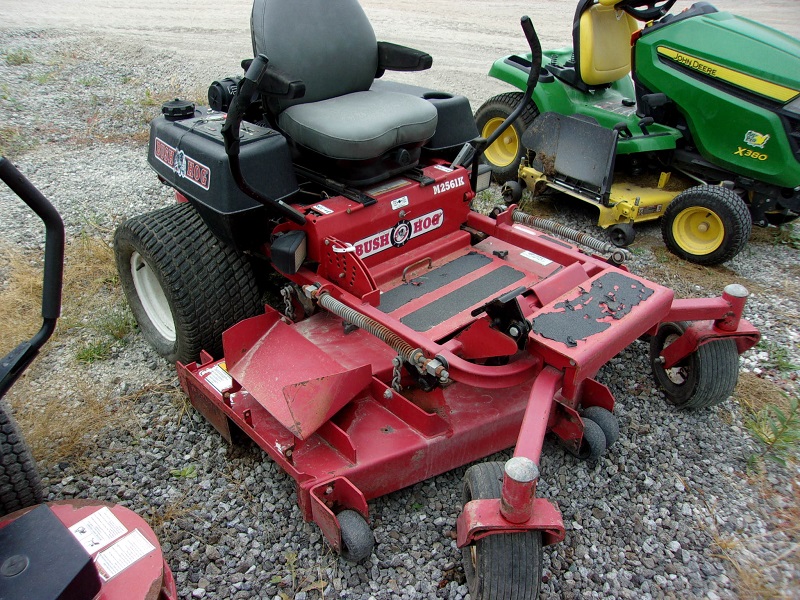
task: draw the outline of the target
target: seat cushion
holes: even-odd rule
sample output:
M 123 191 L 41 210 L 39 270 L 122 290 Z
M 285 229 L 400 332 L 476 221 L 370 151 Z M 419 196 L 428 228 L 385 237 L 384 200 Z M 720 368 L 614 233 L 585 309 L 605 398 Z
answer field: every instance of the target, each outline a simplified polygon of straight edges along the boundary
M 365 160 L 379 157 L 395 147 L 406 145 L 421 144 L 434 135 L 437 123 L 437 110 L 431 103 L 424 99 L 407 94 L 369 90 L 345 95 L 316 102 L 294 105 L 283 111 L 278 118 L 278 125 L 294 142 L 331 158 L 346 160 Z

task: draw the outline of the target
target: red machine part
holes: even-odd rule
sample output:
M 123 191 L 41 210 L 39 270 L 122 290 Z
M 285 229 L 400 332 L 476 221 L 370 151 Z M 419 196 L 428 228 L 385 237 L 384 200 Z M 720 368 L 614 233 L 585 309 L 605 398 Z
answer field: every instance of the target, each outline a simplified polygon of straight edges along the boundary
M 66 529 L 72 530 L 83 521 L 87 524 L 85 537 L 95 533 L 93 538 L 86 537 L 83 543 L 94 562 L 102 586 L 94 600 L 177 600 L 177 590 L 172 573 L 164 558 L 156 535 L 145 521 L 137 514 L 121 505 L 94 500 L 76 500 L 53 501 L 46 504 Z M 0 518 L 0 529 L 4 528 L 33 509 L 30 507 Z M 74 531 L 73 535 L 81 542 L 81 531 Z M 94 531 L 89 524 L 94 522 Z
M 268 306 L 265 314 L 239 323 L 223 334 L 224 361 L 204 355 L 200 364 L 178 365 L 179 377 L 194 406 L 229 440 L 231 422 L 243 430 L 297 481 L 298 501 L 305 519 L 317 522 L 333 548 L 341 549 L 341 531 L 335 514 L 349 508 L 367 517 L 367 501 L 512 446 L 521 469 L 506 466 L 501 499 L 469 501 L 458 521 L 458 544 L 463 545 L 487 535 L 533 529 L 542 530 L 544 543 L 559 542 L 565 533 L 557 507 L 535 496 L 539 461 L 545 432 L 552 431 L 574 450 L 580 448 L 584 426 L 578 409 L 597 406 L 613 411 L 613 395 L 593 377 L 605 363 L 639 337 L 672 320 L 699 321 L 663 352 L 665 362 L 674 363 L 714 338 L 734 337 L 740 352 L 758 342 L 758 332 L 741 317 L 745 298 L 735 290 L 710 300 L 675 300 L 672 291 L 579 251 L 576 247 L 513 221 L 514 205 L 492 218 L 468 210 L 469 188 L 458 183 L 466 171 L 432 164 L 423 172 L 436 186 L 399 177 L 368 193 L 378 200 L 370 208 L 341 197 L 325 200 L 322 208 L 296 206 L 306 211 L 309 257 L 316 270 L 305 267 L 287 277 L 328 309 L 294 324 Z M 427 388 L 411 380 L 417 366 L 424 380 L 427 363 L 437 364 L 435 383 Z M 489 313 L 496 298 L 513 307 L 510 316 Z M 527 333 L 515 339 L 506 320 L 516 318 Z M 403 394 L 393 388 L 402 373 Z M 275 232 L 299 228 L 285 223 Z

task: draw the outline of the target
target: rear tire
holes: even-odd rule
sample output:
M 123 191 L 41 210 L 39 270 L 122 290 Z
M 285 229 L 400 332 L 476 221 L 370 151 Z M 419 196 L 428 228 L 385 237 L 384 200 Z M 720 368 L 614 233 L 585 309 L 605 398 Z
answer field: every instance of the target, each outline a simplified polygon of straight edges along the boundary
M 490 535 L 462 548 L 462 559 L 469 592 L 473 600 L 534 600 L 538 598 L 542 572 L 542 540 L 540 531 L 526 531 L 518 533 Z M 474 465 L 466 471 L 463 488 L 463 504 L 475 499 L 500 498 L 504 468 L 504 464 L 500 462 L 487 462 Z
M 735 342 L 731 339 L 718 339 L 706 343 L 670 369 L 665 369 L 658 361 L 661 351 L 681 336 L 690 325 L 685 322 L 670 322 L 662 324 L 650 341 L 650 361 L 655 380 L 664 391 L 667 401 L 676 406 L 689 409 L 700 409 L 715 406 L 726 400 L 733 392 L 738 380 L 739 364 L 739 356 Z
M 684 259 L 697 264 L 706 265 L 716 265 L 726 262 L 735 256 L 743 249 L 749 238 L 752 228 L 752 221 L 746 204 L 736 193 L 729 189 L 718 186 L 701 185 L 687 189 L 674 198 L 665 211 L 661 226 L 662 236 L 667 247 L 671 252 Z
M 43 502 L 41 481 L 32 455 L 28 446 L 22 436 L 5 400 L 0 399 L 0 516 Z
M 222 243 L 214 236 L 191 205 L 187 203 L 180 203 L 169 207 L 129 219 L 116 230 L 114 244 L 118 272 L 128 302 L 145 338 L 159 354 L 171 362 L 197 362 L 201 349 L 218 358 L 222 353 L 221 333 L 234 324 L 263 311 L 255 275 L 247 257 Z
M 522 136 L 538 114 L 538 110 L 534 103 L 530 103 L 520 116 L 515 120 L 498 140 L 484 152 L 484 160 L 491 166 L 495 180 L 500 184 L 517 179 L 521 158 L 525 152 L 522 142 Z M 512 92 L 498 95 L 487 100 L 475 113 L 475 121 L 481 137 L 488 138 L 497 128 L 513 111 L 522 100 L 523 92 Z

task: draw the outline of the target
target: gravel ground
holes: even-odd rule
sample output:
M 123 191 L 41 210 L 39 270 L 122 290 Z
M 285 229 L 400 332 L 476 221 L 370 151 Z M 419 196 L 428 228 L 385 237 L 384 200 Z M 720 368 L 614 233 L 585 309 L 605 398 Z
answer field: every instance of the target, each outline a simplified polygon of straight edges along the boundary
M 301 522 L 292 481 L 254 445 L 231 447 L 186 404 L 173 370 L 134 332 L 115 345 L 109 358 L 88 364 L 75 362 L 76 349 L 98 335 L 88 323 L 78 335 L 62 335 L 9 398 L 18 411 L 59 396 L 73 408 L 101 403 L 100 422 L 88 425 L 79 454 L 39 463 L 50 498 L 90 497 L 123 503 L 148 518 L 159 535 L 182 598 L 468 598 L 454 536 L 464 467 L 369 503 L 377 546 L 365 564 L 353 566 L 332 555 L 315 526 Z M 800 570 L 796 527 L 798 470 L 774 465 L 760 478 L 747 471 L 747 459 L 761 449 L 746 427 L 737 397 L 708 412 L 690 413 L 670 409 L 652 383 L 645 344 L 638 342 L 604 366 L 598 378 L 616 394 L 621 440 L 596 465 L 576 460 L 551 441 L 545 443 L 540 494 L 559 504 L 568 533 L 565 542 L 545 550 L 543 593 L 552 598 L 731 598 L 757 595 L 752 578 L 779 597 L 800 597 Z M 82 26 L 57 13 L 29 21 L 10 0 L 0 5 L 0 133 L 5 150 L 61 211 L 72 243 L 87 234 L 106 238 L 121 219 L 166 205 L 172 197 L 146 166 L 145 128 L 163 99 L 176 96 L 200 98 L 211 80 L 236 72 L 234 59 L 247 53 L 246 2 L 234 2 L 218 30 L 175 26 L 175 48 L 156 35 L 170 30 L 168 19 L 152 25 L 156 34 L 142 35 L 132 15 L 129 29 L 117 21 L 112 33 Z M 789 362 L 800 365 L 796 300 L 800 291 L 800 251 L 776 241 L 775 231 L 757 231 L 746 250 L 725 266 L 712 269 L 690 268 L 664 256 L 657 226 L 642 227 L 630 267 L 635 272 L 658 274 L 681 295 L 709 296 L 720 293 L 718 281 L 742 283 L 753 291 L 745 316 L 761 329 L 766 344 L 745 354 L 741 367 L 748 378 L 798 395 L 797 371 L 775 369 L 778 352 Z M 0 190 L 0 238 L 8 241 L 3 257 L 14 256 L 8 246 L 22 248 L 30 261 L 41 244 L 41 227 L 6 190 Z M 451 19 L 460 34 L 478 38 L 473 47 L 459 47 L 455 61 L 483 74 L 504 45 L 461 15 Z M 475 108 L 495 90 L 496 82 L 483 81 L 464 91 L 453 74 L 435 70 L 420 82 L 468 94 Z M 381 39 L 413 44 L 413 36 L 398 39 L 390 25 L 404 16 L 398 7 L 375 1 L 366 4 Z M 570 226 L 599 234 L 584 206 L 545 204 L 541 208 Z M 797 7 L 792 1 L 761 3 L 790 13 L 779 25 L 797 34 Z M 522 14 L 524 5 L 487 3 L 492 10 Z M 201 39 L 195 61 L 186 60 L 188 39 Z M 452 39 L 442 47 L 446 66 L 456 52 Z M 26 52 L 31 60 L 12 66 L 6 58 Z M 442 32 L 408 27 L 428 41 Z M 107 291 L 109 305 L 120 304 L 118 290 Z M 5 288 L 8 267 L 0 266 L 0 280 Z M 445 10 L 440 0 L 425 10 Z M 96 398 L 81 393 L 89 383 Z

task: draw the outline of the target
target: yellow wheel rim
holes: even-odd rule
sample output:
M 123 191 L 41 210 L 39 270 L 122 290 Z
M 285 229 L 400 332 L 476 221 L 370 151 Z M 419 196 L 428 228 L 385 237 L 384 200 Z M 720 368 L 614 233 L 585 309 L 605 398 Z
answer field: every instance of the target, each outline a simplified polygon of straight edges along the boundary
M 484 153 L 485 158 L 493 165 L 499 167 L 505 167 L 511 165 L 518 157 L 520 146 L 520 142 L 515 128 L 512 123 L 506 130 L 501 137 L 494 142 Z M 499 117 L 488 120 L 484 126 L 480 136 L 487 138 L 492 135 L 499 126 L 503 123 L 504 119 Z
M 724 226 L 719 216 L 714 212 L 702 207 L 690 207 L 678 213 L 672 225 L 672 233 L 676 244 L 686 252 L 692 255 L 698 256 L 710 254 L 720 247 L 724 238 Z

